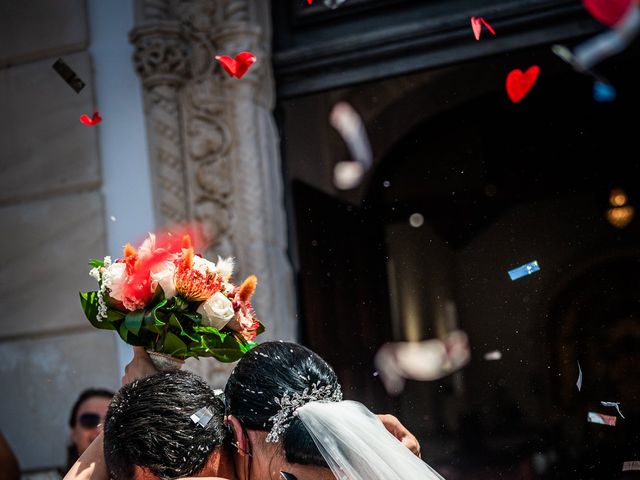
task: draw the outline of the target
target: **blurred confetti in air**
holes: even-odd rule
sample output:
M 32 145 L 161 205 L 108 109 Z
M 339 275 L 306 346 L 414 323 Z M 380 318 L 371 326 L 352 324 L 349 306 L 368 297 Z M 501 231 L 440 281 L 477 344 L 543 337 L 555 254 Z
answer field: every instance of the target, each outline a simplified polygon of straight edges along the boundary
M 56 62 L 52 66 L 55 71 L 59 74 L 68 85 L 78 93 L 84 88 L 86 84 L 61 58 L 58 58 Z
M 346 2 L 346 0 L 324 0 L 324 4 L 329 8 L 334 9 L 338 8 L 339 6 Z
M 329 117 L 329 122 L 338 132 L 341 136 L 349 151 L 351 160 L 338 162 L 334 169 L 334 183 L 336 187 L 344 190 L 354 188 L 358 186 L 367 170 L 372 166 L 372 151 L 364 124 L 360 116 L 348 102 L 338 102 L 333 108 Z
M 425 381 L 437 380 L 450 374 L 465 366 L 470 361 L 470 352 L 467 335 L 462 331 L 456 330 L 449 333 L 443 340 L 435 339 L 419 342 L 397 342 L 384 344 L 376 354 L 374 361 L 377 370 L 385 388 L 390 395 L 398 395 L 403 391 L 406 379 Z
M 622 471 L 640 471 L 640 461 L 624 461 Z
M 612 427 L 616 425 L 617 417 L 613 416 L 606 415 L 594 412 L 588 412 L 588 422 L 598 424 L 612 426 Z
M 606 103 L 611 102 L 615 100 L 617 94 L 615 88 L 609 83 L 598 80 L 596 80 L 593 85 L 593 95 L 595 100 L 601 103 Z
M 579 362 L 577 362 L 578 368 L 578 377 L 576 383 L 576 385 L 578 389 L 578 391 L 581 391 L 583 380 L 583 374 Z
M 471 20 L 471 24 L 475 39 L 480 40 L 481 33 L 483 24 L 487 28 L 492 35 L 496 35 L 495 31 L 489 23 L 487 23 L 483 17 L 476 17 L 472 16 L 470 20 Z
M 495 351 L 488 352 L 484 354 L 484 359 L 488 361 L 494 361 L 501 360 L 502 356 L 501 352 L 497 350 L 493 350 Z
M 620 402 L 602 401 L 601 400 L 601 405 L 607 407 L 615 407 L 617 411 L 621 418 L 625 418 L 620 409 Z
M 531 275 L 531 274 L 540 270 L 538 262 L 534 260 L 533 261 L 509 271 L 508 270 L 508 274 L 512 281 L 514 281 L 525 276 Z
M 592 70 L 595 66 L 608 58 L 625 50 L 638 34 L 640 30 L 640 6 L 629 0 L 584 0 L 583 4 L 595 19 L 611 28 L 577 45 L 572 51 L 563 45 L 552 45 L 552 52 L 573 67 L 578 72 L 590 75 L 595 79 L 593 93 L 595 100 L 599 102 L 609 102 L 616 99 L 616 91 L 613 85 Z
M 526 97 L 535 84 L 539 76 L 540 70 L 539 66 L 536 65 L 532 65 L 525 71 L 518 69 L 511 70 L 506 77 L 505 86 L 508 96 L 513 103 L 518 103 Z

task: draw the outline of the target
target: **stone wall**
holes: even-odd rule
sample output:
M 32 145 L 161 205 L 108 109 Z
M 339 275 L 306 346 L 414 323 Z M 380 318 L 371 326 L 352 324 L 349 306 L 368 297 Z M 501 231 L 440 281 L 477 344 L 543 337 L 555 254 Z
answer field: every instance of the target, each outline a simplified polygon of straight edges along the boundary
M 87 274 L 87 259 L 104 254 L 106 249 L 104 204 L 101 192 L 101 168 L 98 150 L 98 129 L 84 126 L 78 120 L 81 114 L 94 112 L 94 83 L 86 4 L 83 0 L 41 0 L 37 2 L 0 2 L 0 211 L 0 310 L 0 384 L 4 390 L 0 402 L 0 428 L 12 446 L 24 471 L 63 465 L 68 434 L 67 424 L 69 411 L 79 392 L 88 387 L 118 388 L 119 379 L 115 337 L 92 329 L 82 314 L 77 292 L 94 287 L 93 281 Z M 60 56 L 87 84 L 80 94 L 71 89 L 51 67 Z

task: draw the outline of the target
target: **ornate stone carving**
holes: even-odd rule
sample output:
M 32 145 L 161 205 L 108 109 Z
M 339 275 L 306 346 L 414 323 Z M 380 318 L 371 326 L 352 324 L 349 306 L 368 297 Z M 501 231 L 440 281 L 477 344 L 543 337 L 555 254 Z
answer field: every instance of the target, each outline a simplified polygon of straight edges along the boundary
M 277 132 L 272 115 L 274 92 L 270 63 L 269 4 L 266 0 L 137 0 L 138 25 L 130 35 L 135 47 L 134 63 L 143 83 L 151 159 L 153 164 L 156 213 L 159 224 L 197 220 L 203 225 L 207 239 L 212 242 L 208 255 L 235 256 L 238 278 L 255 272 L 260 282 L 253 303 L 268 327 L 265 338 L 294 339 L 296 334 L 291 268 L 286 253 L 286 225 Z M 243 50 L 253 51 L 259 59 L 241 81 L 226 75 L 213 59 L 216 54 L 234 55 Z M 190 369 L 196 369 L 212 382 L 219 384 L 229 370 L 225 365 L 191 361 Z

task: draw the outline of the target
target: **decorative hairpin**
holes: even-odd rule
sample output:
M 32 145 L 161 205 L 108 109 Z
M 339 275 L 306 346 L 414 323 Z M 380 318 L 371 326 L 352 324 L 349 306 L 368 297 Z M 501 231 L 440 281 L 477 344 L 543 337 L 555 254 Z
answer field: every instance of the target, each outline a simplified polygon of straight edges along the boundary
M 274 424 L 266 438 L 266 442 L 271 443 L 278 442 L 280 436 L 286 429 L 289 425 L 296 410 L 306 404 L 314 401 L 329 402 L 338 402 L 342 400 L 342 393 L 339 385 L 326 385 L 318 388 L 317 383 L 313 383 L 311 389 L 306 387 L 302 393 L 297 392 L 290 395 L 286 393 L 280 398 L 274 398 L 275 403 L 280 407 L 279 411 L 269 419 Z
M 203 427 L 206 427 L 214 415 L 208 407 L 203 407 L 197 411 L 190 417 L 193 422 Z

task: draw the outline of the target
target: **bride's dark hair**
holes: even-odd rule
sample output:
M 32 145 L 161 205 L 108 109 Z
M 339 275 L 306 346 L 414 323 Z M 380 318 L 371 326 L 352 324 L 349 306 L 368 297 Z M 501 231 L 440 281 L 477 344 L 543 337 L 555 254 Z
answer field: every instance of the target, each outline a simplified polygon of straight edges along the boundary
M 284 342 L 266 342 L 253 349 L 241 359 L 231 374 L 225 389 L 226 414 L 235 416 L 247 430 L 270 431 L 273 425 L 270 418 L 280 412 L 280 406 L 273 400 L 282 398 L 285 394 L 292 395 L 311 388 L 314 383 L 317 387 L 330 386 L 332 390 L 340 388 L 335 372 L 322 358 L 307 348 L 294 343 Z M 327 467 L 326 463 L 311 437 L 298 417 L 293 416 L 289 425 L 280 437 L 287 462 Z

